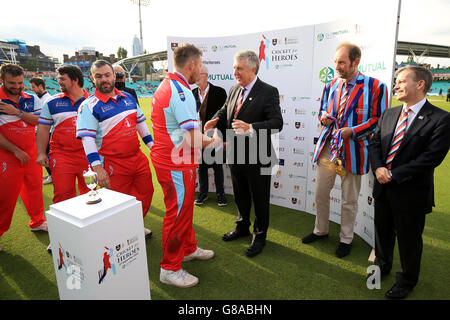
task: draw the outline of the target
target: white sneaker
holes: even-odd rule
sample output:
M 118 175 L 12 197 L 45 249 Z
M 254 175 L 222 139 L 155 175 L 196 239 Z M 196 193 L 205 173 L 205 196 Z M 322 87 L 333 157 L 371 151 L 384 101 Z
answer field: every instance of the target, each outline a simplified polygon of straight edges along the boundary
M 205 250 L 199 247 L 197 247 L 196 251 L 195 251 L 191 254 L 183 258 L 183 262 L 189 261 L 197 259 L 198 260 L 207 260 L 211 259 L 214 255 L 214 252 L 211 250 Z
M 177 271 L 166 270 L 162 268 L 161 267 L 160 274 L 160 281 L 163 283 L 183 288 L 192 287 L 196 285 L 199 281 L 200 280 L 196 277 L 190 274 L 186 271 L 182 269 L 181 269 Z
M 51 184 L 52 182 L 52 177 L 50 176 L 48 176 L 46 180 L 43 181 L 43 185 Z
M 146 228 L 144 228 L 144 231 L 145 239 L 147 239 L 151 238 L 152 234 L 152 231 Z
M 31 231 L 33 232 L 37 232 L 41 231 L 48 232 L 48 228 L 47 223 L 45 220 L 41 225 L 35 228 L 32 228 Z

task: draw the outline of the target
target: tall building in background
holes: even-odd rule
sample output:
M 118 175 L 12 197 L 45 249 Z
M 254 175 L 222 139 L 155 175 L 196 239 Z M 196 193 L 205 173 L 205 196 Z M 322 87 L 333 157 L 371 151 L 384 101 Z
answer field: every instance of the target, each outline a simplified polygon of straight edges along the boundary
M 141 43 L 139 38 L 135 35 L 135 37 L 133 39 L 133 56 L 137 56 L 142 54 L 142 48 Z

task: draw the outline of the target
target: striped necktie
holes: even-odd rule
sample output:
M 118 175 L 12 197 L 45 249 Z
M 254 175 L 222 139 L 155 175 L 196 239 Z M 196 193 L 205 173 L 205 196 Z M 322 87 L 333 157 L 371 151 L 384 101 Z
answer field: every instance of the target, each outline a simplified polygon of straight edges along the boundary
M 397 128 L 396 128 L 393 140 L 391 144 L 391 147 L 386 160 L 386 168 L 391 169 L 393 160 L 403 139 L 404 135 L 406 131 L 407 121 L 407 117 L 408 113 L 410 110 L 409 108 L 405 107 L 402 111 L 401 115 L 399 119 Z
M 338 120 L 342 118 L 345 108 L 346 103 L 348 98 L 348 91 L 349 93 L 348 83 L 345 81 L 344 81 L 340 100 L 339 105 L 338 116 L 337 118 Z
M 246 89 L 247 88 L 243 88 L 242 90 L 241 88 L 241 93 L 238 100 L 234 115 L 234 117 L 235 119 L 239 111 L 242 106 L 244 101 L 244 97 Z

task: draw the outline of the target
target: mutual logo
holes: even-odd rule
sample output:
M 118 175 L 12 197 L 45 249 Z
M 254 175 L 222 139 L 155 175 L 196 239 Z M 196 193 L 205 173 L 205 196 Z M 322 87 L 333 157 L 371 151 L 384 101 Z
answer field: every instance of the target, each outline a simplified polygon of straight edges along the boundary
M 320 70 L 319 75 L 319 79 L 322 83 L 326 84 L 333 80 L 334 78 L 334 71 L 332 68 L 328 67 L 324 67 L 324 68 Z
M 319 33 L 318 35 L 317 33 L 317 40 L 319 41 L 323 41 L 325 36 L 324 35 L 323 33 Z

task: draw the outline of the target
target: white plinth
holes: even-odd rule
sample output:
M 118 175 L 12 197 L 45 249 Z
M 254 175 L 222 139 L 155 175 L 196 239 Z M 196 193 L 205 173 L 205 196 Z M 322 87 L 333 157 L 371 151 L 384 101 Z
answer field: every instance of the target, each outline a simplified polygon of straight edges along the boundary
M 50 206 L 50 210 L 46 212 L 50 240 L 60 299 L 129 299 L 150 300 L 150 292 L 144 230 L 141 202 L 131 196 L 105 189 L 99 189 L 99 194 L 102 199 L 100 203 L 92 205 L 86 205 L 87 195 L 82 195 Z

